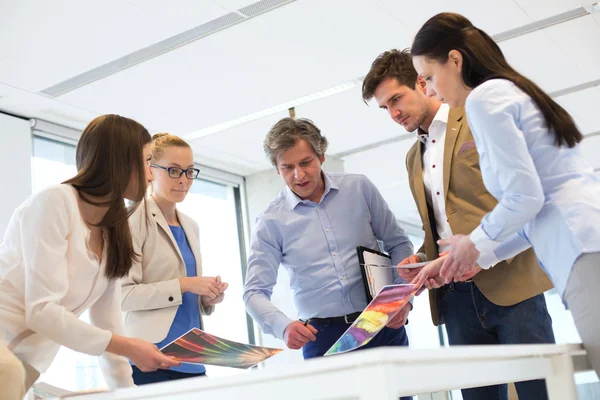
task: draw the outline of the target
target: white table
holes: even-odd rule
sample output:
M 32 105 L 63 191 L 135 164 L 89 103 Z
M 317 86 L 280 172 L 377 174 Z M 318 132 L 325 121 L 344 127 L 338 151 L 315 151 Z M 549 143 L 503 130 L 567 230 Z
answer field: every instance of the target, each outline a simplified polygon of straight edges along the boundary
M 114 392 L 76 397 L 82 400 L 175 399 L 262 400 L 343 400 L 397 400 L 399 396 L 535 379 L 546 379 L 550 400 L 577 400 L 574 378 L 574 360 L 578 370 L 586 370 L 590 368 L 581 345 L 499 345 L 493 346 L 456 346 L 436 349 L 378 348 L 341 355 L 308 360 L 300 364 L 261 369 L 235 376 L 218 378 L 196 378 L 118 390 Z

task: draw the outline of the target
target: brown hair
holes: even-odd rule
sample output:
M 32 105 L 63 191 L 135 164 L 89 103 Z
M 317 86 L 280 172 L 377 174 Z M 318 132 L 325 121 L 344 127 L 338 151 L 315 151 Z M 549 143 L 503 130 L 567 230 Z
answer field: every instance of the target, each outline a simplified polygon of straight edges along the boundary
M 164 150 L 169 147 L 183 147 L 191 149 L 191 147 L 188 142 L 178 136 L 167 133 L 157 133 L 152 136 L 152 155 L 151 162 L 156 162 L 162 158 L 164 154 Z
M 453 13 L 440 13 L 431 18 L 421 27 L 414 40 L 411 50 L 412 56 L 423 56 L 441 63 L 446 63 L 450 50 L 456 50 L 462 55 L 463 59 L 461 75 L 465 85 L 471 88 L 475 88 L 484 82 L 491 79 L 505 79 L 510 81 L 531 97 L 543 115 L 548 129 L 554 132 L 556 146 L 565 145 L 573 147 L 582 140 L 583 136 L 577 127 L 568 112 L 557 103 L 538 86 L 530 80 L 519 73 L 508 64 L 500 48 L 489 35 L 474 26 L 468 19 L 461 15 Z
M 108 211 L 98 225 L 103 228 L 107 234 L 107 258 L 105 274 L 108 279 L 120 278 L 127 275 L 137 254 L 134 250 L 128 220 L 144 197 L 146 184 L 143 155 L 143 146 L 151 141 L 147 130 L 136 121 L 117 115 L 103 115 L 92 120 L 84 130 L 79 140 L 76 150 L 77 175 L 63 183 L 71 185 L 77 189 L 82 199 L 90 204 L 109 206 Z M 132 170 L 137 173 L 137 195 L 132 206 L 128 209 L 125 205 L 124 195 L 131 178 Z M 94 202 L 88 196 L 106 198 L 104 202 Z
M 381 54 L 374 60 L 368 73 L 363 81 L 362 88 L 362 96 L 365 103 L 372 99 L 377 88 L 383 80 L 390 78 L 396 79 L 402 85 L 404 85 L 414 90 L 416 87 L 416 82 L 418 74 L 413 65 L 409 49 L 405 49 L 401 51 L 396 49 L 392 49 Z
M 326 152 L 328 145 L 328 141 L 321 133 L 319 129 L 311 120 L 302 118 L 295 119 L 287 117 L 282 119 L 273 126 L 267 135 L 264 141 L 263 147 L 273 166 L 277 166 L 277 158 L 279 155 L 295 146 L 299 139 L 306 140 L 316 154 L 320 157 Z

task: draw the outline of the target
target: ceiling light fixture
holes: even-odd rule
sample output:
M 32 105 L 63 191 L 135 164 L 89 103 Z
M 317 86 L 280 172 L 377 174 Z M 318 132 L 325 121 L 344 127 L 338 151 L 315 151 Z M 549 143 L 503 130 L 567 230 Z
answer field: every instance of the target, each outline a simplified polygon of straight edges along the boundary
M 593 13 L 600 12 L 600 2 L 597 2 L 586 6 L 584 6 L 586 9 L 590 14 Z
M 358 85 L 362 84 L 362 77 L 327 89 L 275 106 L 256 112 L 222 123 L 182 136 L 186 140 L 194 140 L 250 122 L 271 115 L 288 110 L 293 107 L 295 108 L 301 105 L 346 91 L 353 88 Z

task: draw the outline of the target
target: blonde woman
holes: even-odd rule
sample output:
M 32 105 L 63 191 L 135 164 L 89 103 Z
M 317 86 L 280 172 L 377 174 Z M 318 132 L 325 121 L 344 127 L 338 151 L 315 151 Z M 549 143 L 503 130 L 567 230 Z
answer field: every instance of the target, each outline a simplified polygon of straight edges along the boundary
M 132 200 L 135 208 L 143 199 L 149 173 L 146 161 L 150 156 L 150 135 L 144 127 L 135 121 L 116 115 L 106 115 L 95 118 L 83 131 L 76 150 L 77 175 L 62 184 L 53 186 L 30 197 L 14 212 L 0 247 L 0 400 L 21 400 L 29 388 L 49 366 L 62 345 L 89 355 L 102 356 L 101 368 L 110 388 L 133 385 L 128 358 L 142 370 L 149 371 L 179 364 L 163 354 L 151 343 L 121 336 L 122 327 L 118 278 L 126 276 L 136 257 L 133 246 L 128 220 L 131 209 L 125 209 L 124 198 Z M 91 325 L 77 318 L 88 309 Z
M 193 155 L 190 145 L 182 139 L 174 135 L 162 133 L 153 136 L 150 166 L 152 170 L 152 194 L 147 198 L 146 207 L 140 207 L 130 218 L 136 251 L 142 254 L 140 262 L 135 263 L 122 286 L 122 306 L 125 313 L 125 330 L 129 335 L 156 343 L 159 348 L 169 343 L 192 328 L 202 328 L 202 315 L 212 314 L 215 304 L 222 302 L 228 284 L 220 281 L 220 277 L 203 277 L 200 249 L 198 224 L 177 209 L 176 205 L 184 200 L 199 172 L 194 166 Z M 170 369 L 146 373 L 133 365 L 133 380 L 138 385 L 206 375 L 204 365 L 184 364 Z

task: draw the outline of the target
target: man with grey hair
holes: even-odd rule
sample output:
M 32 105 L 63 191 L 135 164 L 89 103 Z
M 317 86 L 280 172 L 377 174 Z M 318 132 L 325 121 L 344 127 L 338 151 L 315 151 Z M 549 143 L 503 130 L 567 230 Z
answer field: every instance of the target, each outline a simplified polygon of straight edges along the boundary
M 290 349 L 303 349 L 304 359 L 323 355 L 344 332 L 366 306 L 367 302 L 356 252 L 357 245 L 377 249 L 379 239 L 395 264 L 412 254 L 413 246 L 375 185 L 363 175 L 346 173 L 324 173 L 322 169 L 328 142 L 311 120 L 284 118 L 274 125 L 265 139 L 264 150 L 287 185 L 258 217 L 253 231 L 244 296 L 247 311 L 265 332 L 284 340 Z M 273 305 L 270 300 L 280 264 L 288 270 L 299 315 L 304 322 L 292 320 Z M 365 348 L 387 345 L 408 345 L 404 324 L 412 306 L 408 304 Z M 397 276 L 397 283 L 404 282 Z

